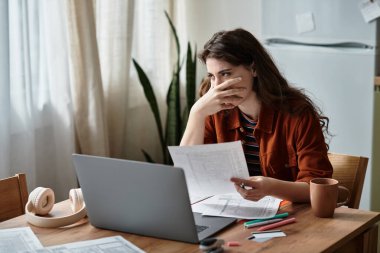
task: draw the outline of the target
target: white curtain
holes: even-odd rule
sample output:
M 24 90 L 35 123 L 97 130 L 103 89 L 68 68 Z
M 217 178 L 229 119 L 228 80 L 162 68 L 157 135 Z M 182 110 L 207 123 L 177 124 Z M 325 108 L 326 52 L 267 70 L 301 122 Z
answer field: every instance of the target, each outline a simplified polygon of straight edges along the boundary
M 174 59 L 173 55 L 175 46 L 171 36 L 170 27 L 164 13 L 165 9 L 171 16 L 173 13 L 173 0 L 144 0 L 142 1 L 135 1 L 135 12 L 133 28 L 132 56 L 142 67 L 149 78 L 153 87 L 159 104 L 162 122 L 165 123 L 166 115 L 166 95 L 171 79 L 174 63 Z M 147 151 L 157 162 L 162 159 L 157 129 L 155 121 L 137 77 L 134 67 L 132 66 L 128 82 L 127 115 L 128 120 L 126 124 L 127 134 L 126 147 L 127 157 L 131 159 L 144 160 L 141 149 Z
M 62 4 L 59 0 L 43 1 L 31 0 L 7 1 L 1 0 L 1 66 L 0 70 L 1 81 L 0 86 L 1 92 L 0 107 L 2 118 L 0 128 L 0 152 L 1 156 L 0 174 L 2 178 L 21 172 L 26 172 L 29 192 L 37 186 L 50 187 L 54 189 L 58 200 L 67 198 L 69 189 L 76 186 L 76 179 L 71 160 L 71 155 L 74 151 L 74 132 L 67 57 L 67 42 L 65 26 L 63 25 Z
M 109 156 L 109 150 L 108 125 L 105 107 L 103 87 L 102 86 L 100 62 L 96 36 L 96 32 L 93 1 L 87 1 L 65 0 L 65 5 L 66 9 L 65 15 L 67 23 L 68 41 L 68 56 L 70 83 L 72 98 L 76 137 L 78 152 L 86 154 L 102 156 Z
M 0 0 L 0 114 L 2 118 L 0 121 L 0 178 L 8 177 L 9 175 L 10 161 L 9 156 L 10 152 L 9 145 L 10 129 L 9 131 L 10 125 L 9 123 L 10 119 L 10 87 L 9 83 L 10 79 L 10 75 L 9 70 L 10 70 L 9 61 L 9 30 L 8 7 L 8 1 Z
M 3 118 L 0 122 L 0 179 L 22 172 L 26 173 L 29 191 L 38 186 L 50 187 L 55 191 L 57 200 L 67 199 L 69 189 L 77 186 L 75 171 L 72 164 L 71 154 L 77 151 L 92 154 L 140 160 L 145 160 L 140 149 L 144 149 L 160 162 L 161 156 L 157 130 L 154 119 L 132 63 L 132 57 L 136 59 L 149 76 L 161 109 L 162 123 L 166 120 L 166 95 L 172 75 L 175 57 L 174 43 L 169 24 L 164 14 L 165 9 L 176 24 L 179 17 L 174 0 L 97 0 L 93 1 L 53 0 L 0 0 L 0 114 Z M 186 44 L 182 44 L 182 53 L 185 53 Z M 179 35 L 184 36 L 185 32 L 180 30 Z
M 122 158 L 126 156 L 126 128 L 129 74 L 130 74 L 133 31 L 134 7 L 134 1 L 116 0 L 111 2 L 107 0 L 97 0 L 95 5 L 96 29 L 96 34 L 98 45 L 103 88 L 104 90 L 105 108 L 109 130 L 110 150 L 110 156 L 115 157 Z

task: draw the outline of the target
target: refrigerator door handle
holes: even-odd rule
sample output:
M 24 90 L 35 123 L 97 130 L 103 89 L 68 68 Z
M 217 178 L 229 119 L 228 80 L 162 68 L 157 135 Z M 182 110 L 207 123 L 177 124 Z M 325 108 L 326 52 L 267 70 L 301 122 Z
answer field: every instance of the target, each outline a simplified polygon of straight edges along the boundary
M 314 46 L 323 47 L 345 48 L 369 49 L 373 49 L 373 46 L 367 44 L 356 42 L 350 42 L 330 43 L 312 43 L 302 42 L 302 43 L 297 41 L 279 38 L 269 38 L 271 39 L 266 39 L 264 43 L 267 45 L 277 44 L 290 45 Z

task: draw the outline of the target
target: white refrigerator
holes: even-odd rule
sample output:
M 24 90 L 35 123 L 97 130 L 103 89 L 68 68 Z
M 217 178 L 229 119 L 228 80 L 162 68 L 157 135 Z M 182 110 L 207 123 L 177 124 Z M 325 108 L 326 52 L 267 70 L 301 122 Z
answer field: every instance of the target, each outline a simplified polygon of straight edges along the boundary
M 380 209 L 380 189 L 376 184 L 380 179 L 372 177 L 379 174 L 380 168 L 372 166 L 379 163 L 376 159 L 380 154 L 379 142 L 373 142 L 376 129 L 375 121 L 376 114 L 375 101 L 378 94 L 374 89 L 374 78 L 377 74 L 378 50 L 378 32 L 379 26 L 377 22 L 366 23 L 363 18 L 359 6 L 360 0 L 263 0 L 262 5 L 262 37 L 266 48 L 272 56 L 280 70 L 291 84 L 305 89 L 306 92 L 330 119 L 329 131 L 334 135 L 330 141 L 330 152 L 358 155 L 369 157 L 369 161 L 361 201 L 360 208 L 370 210 Z

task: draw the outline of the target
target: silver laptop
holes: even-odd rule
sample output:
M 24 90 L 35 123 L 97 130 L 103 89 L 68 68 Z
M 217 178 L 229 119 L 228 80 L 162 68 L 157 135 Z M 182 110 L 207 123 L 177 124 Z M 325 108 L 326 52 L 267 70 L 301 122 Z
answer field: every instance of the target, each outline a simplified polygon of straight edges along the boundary
M 73 160 L 86 205 L 89 219 L 91 224 L 96 227 L 141 235 L 193 243 L 197 243 L 221 230 L 237 220 L 233 218 L 202 216 L 201 214 L 192 212 L 184 172 L 181 168 L 165 165 L 93 156 L 73 154 Z

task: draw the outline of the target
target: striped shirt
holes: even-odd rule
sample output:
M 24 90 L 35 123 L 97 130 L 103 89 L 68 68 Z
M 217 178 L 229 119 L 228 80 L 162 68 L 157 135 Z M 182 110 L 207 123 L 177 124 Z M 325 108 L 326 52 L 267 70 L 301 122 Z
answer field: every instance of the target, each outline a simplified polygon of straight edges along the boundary
M 256 126 L 257 122 L 251 119 L 246 115 L 242 112 L 240 112 L 240 117 L 241 125 L 240 132 L 242 133 L 243 139 L 242 144 L 250 176 L 257 176 L 262 174 L 260 166 L 259 151 L 259 146 L 253 134 Z

